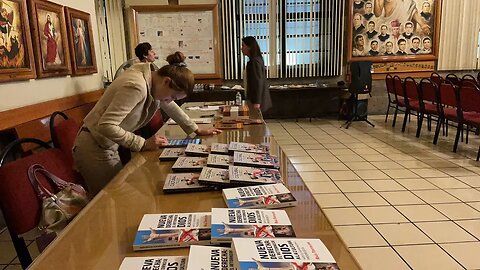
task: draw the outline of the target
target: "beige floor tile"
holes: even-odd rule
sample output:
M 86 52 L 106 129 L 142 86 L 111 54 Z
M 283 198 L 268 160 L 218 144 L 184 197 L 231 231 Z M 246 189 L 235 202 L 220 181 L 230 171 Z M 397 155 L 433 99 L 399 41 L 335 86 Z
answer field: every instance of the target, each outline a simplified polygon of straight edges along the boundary
M 332 154 L 337 156 L 338 155 L 357 155 L 350 149 L 344 148 L 346 149 L 331 149 L 329 150 Z
M 380 170 L 374 169 L 376 170 L 356 170 L 354 171 L 361 179 L 366 180 L 374 180 L 389 179 L 389 176 L 384 173 Z
M 298 172 L 304 171 L 307 172 L 320 172 L 323 170 L 315 163 L 296 163 L 298 164 L 293 164 L 293 165 L 297 171 Z
M 441 171 L 451 176 L 476 176 L 476 173 L 473 172 L 468 169 L 458 167 L 460 168 L 440 168 Z
M 396 224 L 375 224 L 374 226 L 387 241 L 391 246 L 397 245 L 427 244 L 434 242 L 430 239 L 421 231 L 411 223 L 398 223 Z
M 348 248 L 354 247 L 358 247 L 389 246 L 386 242 L 375 229 L 372 225 L 352 225 L 350 226 L 338 226 L 335 228 L 337 232 L 342 239 Z
M 382 191 L 401 191 L 406 189 L 395 181 L 395 180 L 388 179 L 386 180 L 366 180 L 365 182 L 372 188 L 377 192 Z
M 297 157 L 289 157 L 289 159 L 292 164 L 303 163 L 315 163 L 313 159 L 311 157 L 303 156 L 299 156 Z
M 323 209 L 328 208 L 349 207 L 353 207 L 352 203 L 351 203 L 345 195 L 340 193 L 335 193 L 333 194 L 313 194 L 314 199 L 316 200 L 319 206 Z
M 454 221 L 460 226 L 478 239 L 480 240 L 480 219 L 476 219 L 478 220 L 468 220 Z
M 396 206 L 396 209 L 402 213 L 405 216 L 412 222 L 441 221 L 449 220 L 448 218 L 441 213 L 430 205 L 403 205 L 401 206 Z
M 319 143 L 316 140 L 311 137 L 307 138 L 299 138 L 295 137 L 296 141 L 300 144 L 314 144 Z
M 433 204 L 432 206 L 438 210 L 446 216 L 452 220 L 478 219 L 480 219 L 480 212 L 475 209 L 472 207 L 464 203 L 454 203 L 450 204 Z
M 365 182 L 356 180 L 352 180 L 354 181 L 336 181 L 336 184 L 341 191 L 345 193 L 346 192 L 373 192 L 373 191 Z
M 421 161 L 417 160 L 398 160 L 400 161 L 395 161 L 399 164 L 404 167 L 409 169 L 420 168 L 431 168 L 430 165 L 427 164 Z
M 436 245 L 412 245 L 410 246 L 395 246 L 394 248 L 407 263 L 409 264 L 412 269 L 439 270 L 458 270 L 463 268 L 456 262 L 444 251 Z
M 480 176 L 465 176 L 463 177 L 454 177 L 457 178 L 459 180 L 472 187 L 480 187 Z
M 13 264 L 9 265 L 5 268 L 3 269 L 6 270 L 21 270 L 23 269 L 20 264 Z
M 305 184 L 312 194 L 313 193 L 341 193 L 341 192 L 334 183 L 330 181 L 330 182 L 324 181 L 326 182 L 308 182 Z
M 480 269 L 480 261 L 479 257 L 480 251 L 480 242 L 470 242 L 468 243 L 459 243 L 441 244 L 440 246 L 443 248 L 452 256 L 463 266 L 468 269 Z
M 345 162 L 345 165 L 349 167 L 349 169 L 356 171 L 357 170 L 376 170 L 376 167 L 375 167 L 368 162 L 363 162 L 359 161 L 361 162 Z
M 0 241 L 11 241 L 10 235 L 7 229 L 6 228 L 3 230 L 0 229 Z
M 446 192 L 442 190 L 415 190 L 417 191 L 412 191 L 413 193 L 426 202 L 431 204 L 436 203 L 451 203 L 460 202 L 460 201 L 451 195 Z
M 373 162 L 377 162 L 390 161 L 390 159 L 381 154 L 363 154 L 361 155 L 366 161 Z
M 423 168 L 419 169 L 411 169 L 411 171 L 421 177 L 427 178 L 428 177 L 448 177 L 448 175 L 439 170 L 431 168 Z
M 323 145 L 319 144 L 321 143 L 317 143 L 315 144 L 302 144 L 300 145 L 304 148 L 302 149 L 309 150 L 313 150 L 324 149 Z
M 284 150 L 285 153 L 289 158 L 294 157 L 304 157 L 309 156 L 307 152 L 304 150 Z
M 360 179 L 356 174 L 351 171 L 326 171 L 326 173 L 333 181 L 352 180 L 360 180 Z
M 369 149 L 371 148 L 367 145 L 363 143 L 359 142 L 356 142 L 352 143 L 344 143 L 344 145 L 348 147 L 350 149 L 354 150 L 356 152 L 355 150 L 360 149 Z M 375 154 L 378 154 L 378 152 L 375 152 Z
M 348 162 L 355 162 L 364 161 L 364 159 L 360 156 L 356 154 L 352 154 L 348 155 L 336 155 L 336 158 L 345 163 Z
M 425 163 L 429 165 L 434 168 L 446 168 L 453 167 L 457 167 L 459 166 L 447 160 L 439 159 L 434 159 L 432 160 L 421 160 Z
M 298 150 L 302 150 L 304 149 L 300 146 L 302 145 L 284 145 L 286 146 L 282 146 L 281 148 L 285 153 L 286 149 L 288 151 Z
M 426 203 L 409 191 L 389 191 L 387 192 L 379 192 L 380 195 L 384 198 L 392 205 L 419 205 L 424 204 Z
M 370 163 L 379 169 L 383 170 L 386 169 L 403 169 L 403 167 L 399 164 L 393 161 L 375 161 Z
M 374 192 L 367 192 L 365 193 L 345 193 L 345 194 L 348 198 L 354 205 L 358 207 L 365 206 L 381 206 L 388 205 L 388 202 L 386 201 L 376 193 Z
M 433 189 L 437 189 L 439 188 L 428 181 L 422 178 L 415 178 L 413 179 L 396 179 L 395 181 L 397 182 L 409 190 L 424 190 Z
M 349 168 L 347 166 L 340 162 L 318 162 L 317 164 L 325 171 L 334 171 L 349 170 Z
M 375 148 L 377 152 L 384 154 L 386 156 L 392 154 L 402 154 L 402 152 L 394 148 L 389 145 L 386 147 L 379 147 Z
M 426 222 L 414 223 L 418 227 L 436 243 L 445 243 L 462 242 L 477 241 L 474 237 L 452 221 L 437 221 L 433 222 Z
M 300 171 L 302 172 L 298 172 L 298 173 L 305 183 L 306 182 L 327 181 L 331 181 L 331 179 L 323 172 L 308 172 Z
M 312 155 L 311 154 L 312 160 L 313 158 L 316 163 L 320 163 L 324 162 L 326 163 L 331 162 L 336 163 L 341 162 L 335 156 L 331 155 L 327 155 L 317 156 Z
M 398 223 L 409 222 L 405 217 L 392 206 L 379 206 L 377 207 L 359 207 L 358 209 L 372 224 L 391 223 Z
M 324 149 L 315 149 L 313 150 L 305 150 L 309 155 L 313 157 L 314 156 L 323 156 L 327 155 L 329 156 L 333 156 L 328 150 Z
M 347 147 L 341 143 L 322 143 L 322 144 L 325 148 L 330 150 L 333 149 L 346 149 Z
M 454 178 L 450 177 L 445 177 L 441 178 L 427 178 L 426 180 L 438 187 L 442 189 L 448 189 L 465 188 L 469 188 L 469 186 L 458 180 Z
M 369 148 L 364 148 L 352 149 L 355 153 L 361 155 L 363 157 L 365 155 L 377 155 L 380 153 L 376 151 L 377 150 L 371 148 L 367 146 Z
M 467 204 L 476 209 L 479 211 L 480 211 L 480 202 L 470 202 L 472 203 L 467 203 Z
M 409 178 L 416 178 L 419 176 L 407 169 L 382 169 L 383 172 L 389 176 L 394 179 Z
M 473 189 L 469 188 L 471 189 L 444 189 L 445 191 L 454 196 L 460 200 L 464 202 L 480 202 L 480 191 Z
M 415 160 L 417 159 L 413 156 L 406 154 L 400 153 L 402 154 L 388 153 L 386 154 L 384 154 L 384 155 L 392 160 L 398 161 L 403 160 L 403 161 L 410 160 Z
M 392 248 L 388 247 L 369 247 L 367 248 L 351 248 L 350 251 L 356 259 L 360 265 L 363 270 L 376 270 L 385 269 L 406 270 L 410 269 L 405 263 Z
M 356 208 L 351 207 L 349 208 L 335 208 L 323 209 L 324 214 L 325 214 L 331 223 L 331 224 L 335 226 L 338 225 L 352 225 L 369 224 L 368 222 L 361 214 Z
M 0 264 L 8 264 L 13 261 L 13 260 L 16 256 L 16 252 L 12 243 L 13 242 L 7 241 L 3 242 L 0 242 Z

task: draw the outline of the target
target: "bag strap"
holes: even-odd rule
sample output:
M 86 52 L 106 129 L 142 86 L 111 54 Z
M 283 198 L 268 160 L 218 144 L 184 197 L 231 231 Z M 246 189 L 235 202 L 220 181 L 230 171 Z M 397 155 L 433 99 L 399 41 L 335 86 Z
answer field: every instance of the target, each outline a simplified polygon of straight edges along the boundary
M 32 185 L 32 186 L 40 199 L 43 199 L 48 197 L 52 197 L 54 195 L 47 189 L 46 189 L 38 179 L 36 175 L 36 172 L 40 169 L 44 169 L 42 165 L 36 164 L 34 164 L 28 168 L 28 177 Z

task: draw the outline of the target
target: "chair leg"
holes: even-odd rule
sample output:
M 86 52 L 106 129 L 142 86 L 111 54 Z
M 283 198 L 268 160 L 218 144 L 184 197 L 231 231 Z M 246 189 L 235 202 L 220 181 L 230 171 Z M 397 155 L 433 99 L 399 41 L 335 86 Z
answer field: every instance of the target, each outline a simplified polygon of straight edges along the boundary
M 478 149 L 476 161 L 479 161 L 480 157 L 480 147 L 479 145 L 479 149 Z
M 448 137 L 448 128 L 449 124 L 448 123 L 448 119 L 446 119 L 445 122 L 445 136 Z
M 467 123 L 466 130 L 466 134 L 465 138 L 466 136 L 465 143 L 468 144 L 469 129 L 469 125 Z
M 411 110 L 407 109 L 405 111 L 404 119 L 402 127 L 402 132 L 404 132 L 406 128 L 406 124 L 408 119 L 409 119 L 410 115 L 410 111 Z
M 398 105 L 396 105 L 394 115 L 392 126 L 393 127 L 395 127 L 396 121 L 398 110 Z
M 458 143 L 461 133 L 461 131 L 463 128 L 463 124 L 461 123 L 459 123 L 457 127 L 457 131 L 455 139 L 454 147 L 453 148 L 453 152 L 456 152 L 457 151 Z
M 435 133 L 434 137 L 433 144 L 436 145 L 438 140 L 440 129 L 443 124 L 443 120 L 444 120 L 443 118 L 439 118 L 437 122 L 436 129 L 435 128 Z
M 427 125 L 428 131 L 431 131 L 431 126 L 432 128 L 431 122 L 432 124 L 432 118 L 430 114 L 428 114 L 427 119 Z
M 28 267 L 32 262 L 32 260 L 27 247 L 24 240 L 13 233 L 9 229 L 11 238 L 17 254 L 17 256 L 23 269 L 27 269 Z
M 390 101 L 387 108 L 387 110 L 385 118 L 385 123 L 386 123 L 388 118 L 390 106 L 391 106 Z
M 424 114 L 420 112 L 419 111 L 417 118 L 419 119 L 417 120 L 418 122 L 416 136 L 418 138 L 419 138 L 422 126 L 423 118 L 424 118 Z

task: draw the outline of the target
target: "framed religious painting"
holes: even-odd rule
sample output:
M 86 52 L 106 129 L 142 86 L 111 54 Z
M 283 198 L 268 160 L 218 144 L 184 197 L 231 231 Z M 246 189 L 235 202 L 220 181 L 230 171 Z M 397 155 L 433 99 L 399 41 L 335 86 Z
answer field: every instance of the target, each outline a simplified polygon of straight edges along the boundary
M 431 63 L 437 59 L 439 38 L 441 0 L 349 0 L 348 40 L 347 59 L 351 61 L 394 62 L 414 62 L 419 64 L 410 64 L 411 69 L 426 67 L 434 68 L 427 64 L 423 65 L 420 63 Z
M 71 67 L 67 37 L 65 17 L 63 9 L 63 6 L 50 2 L 42 0 L 29 0 L 29 8 L 33 38 L 34 51 L 36 63 L 37 76 L 40 78 L 62 76 L 71 74 Z
M 67 30 L 69 48 L 73 75 L 82 75 L 97 73 L 97 67 L 96 63 L 95 52 L 90 14 L 74 9 L 65 6 L 65 11 Z
M 31 79 L 36 77 L 30 30 L 29 22 L 27 14 L 27 7 L 26 0 L 0 0 L 0 82 L 6 82 L 11 81 Z

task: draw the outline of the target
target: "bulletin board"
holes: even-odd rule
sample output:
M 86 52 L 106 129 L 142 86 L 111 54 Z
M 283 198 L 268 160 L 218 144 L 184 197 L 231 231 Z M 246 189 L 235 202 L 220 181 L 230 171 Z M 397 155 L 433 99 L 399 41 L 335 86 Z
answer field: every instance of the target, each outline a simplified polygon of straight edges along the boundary
M 221 78 L 218 7 L 216 3 L 207 5 L 155 6 L 131 6 L 131 46 L 132 51 L 138 43 L 145 42 L 149 42 L 158 55 L 161 66 L 167 63 L 164 61 L 168 55 L 178 51 L 182 52 L 186 57 L 185 61 L 189 68 L 195 75 L 195 79 L 217 79 Z

